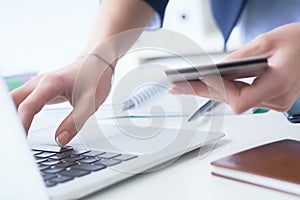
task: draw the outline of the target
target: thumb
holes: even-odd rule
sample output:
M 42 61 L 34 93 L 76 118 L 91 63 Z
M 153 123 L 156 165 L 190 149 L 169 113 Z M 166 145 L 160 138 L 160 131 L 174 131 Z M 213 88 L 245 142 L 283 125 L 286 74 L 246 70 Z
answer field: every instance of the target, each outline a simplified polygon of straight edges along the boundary
M 224 60 L 225 61 L 229 61 L 247 57 L 257 56 L 264 55 L 268 57 L 269 57 L 269 51 L 268 53 L 269 47 L 269 43 L 268 45 L 265 38 L 266 37 L 262 35 L 255 38 L 255 39 L 240 49 L 228 55 Z

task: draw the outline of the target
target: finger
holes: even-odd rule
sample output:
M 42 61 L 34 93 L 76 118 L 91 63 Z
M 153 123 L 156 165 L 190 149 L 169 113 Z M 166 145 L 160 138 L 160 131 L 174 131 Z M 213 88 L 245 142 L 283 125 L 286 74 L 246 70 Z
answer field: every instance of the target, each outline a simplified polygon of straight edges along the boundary
M 26 131 L 27 133 L 29 129 L 35 114 L 37 114 L 43 107 L 49 101 L 62 93 L 62 88 L 53 85 L 45 82 L 42 83 L 44 84 L 41 84 L 28 95 L 27 98 L 20 103 L 18 109 L 18 113 L 20 117 Z
M 254 56 L 263 55 L 269 57 L 271 56 L 269 51 L 271 47 L 272 44 L 269 42 L 270 40 L 267 35 L 268 34 L 262 34 L 257 37 L 249 43 L 240 49 L 232 53 L 225 58 L 224 61 L 236 60 L 237 59 Z
M 267 105 L 265 102 L 269 99 L 274 98 L 274 95 L 282 94 L 278 90 L 283 83 L 279 80 L 275 82 L 273 77 L 277 77 L 276 73 L 277 73 L 274 69 L 270 68 L 264 74 L 256 78 L 254 82 L 250 85 L 246 83 L 238 81 L 230 81 L 226 79 L 223 79 L 223 86 L 218 77 L 214 76 L 207 76 L 203 81 L 208 85 L 217 91 L 221 94 L 224 94 L 225 102 L 231 105 L 232 109 L 238 114 L 242 113 L 253 107 L 257 107 L 257 105 L 262 105 L 266 108 L 275 110 L 280 111 L 285 110 L 289 107 L 283 107 L 287 105 L 286 98 L 281 97 L 276 99 L 271 103 Z
M 223 93 L 221 93 L 213 88 L 208 86 L 201 81 L 200 80 L 198 81 L 192 81 L 183 83 L 178 83 L 174 84 L 169 92 L 173 94 L 177 94 L 194 95 L 203 97 L 213 99 L 217 101 L 224 101 L 224 97 Z
M 35 77 L 30 80 L 31 81 L 26 82 L 23 86 L 17 88 L 10 92 L 10 93 L 17 108 L 18 108 L 19 104 L 33 91 L 39 79 L 39 77 Z
M 246 83 L 238 81 L 233 81 L 225 79 L 220 76 L 216 75 L 208 75 L 210 76 L 205 76 L 202 80 L 208 87 L 209 96 L 207 97 L 213 99 L 225 102 L 230 102 L 230 97 L 235 96 L 241 88 L 245 87 L 248 85 Z
M 232 81 L 219 77 L 221 76 L 213 75 L 208 75 L 210 76 L 206 76 L 203 80 L 208 87 L 212 89 L 209 90 L 210 94 L 209 93 L 210 97 L 211 98 L 218 94 L 218 100 L 230 104 L 234 111 L 237 112 L 235 107 L 234 104 L 240 96 L 241 90 L 242 90 L 248 86 L 249 87 L 246 83 L 241 82 L 237 81 Z
M 252 84 L 246 87 L 239 89 L 235 87 L 232 87 L 232 83 L 224 79 L 224 85 L 227 95 L 228 102 L 231 106 L 234 111 L 238 114 L 242 113 L 251 108 L 264 102 L 268 99 L 273 97 L 274 95 L 278 93 L 278 89 L 282 83 L 279 81 L 274 81 L 274 77 L 278 77 L 274 69 L 273 71 L 272 68 L 268 68 L 266 73 L 262 74 L 261 76 L 256 78 Z
M 244 88 L 249 86 L 249 84 L 241 81 L 228 80 L 223 78 L 212 76 L 207 79 L 205 79 L 205 83 L 206 83 L 209 89 L 209 96 L 206 98 L 210 98 L 215 100 L 224 102 L 230 104 L 232 96 L 233 97 L 240 93 L 238 92 Z
M 82 104 L 81 102 L 93 102 L 91 101 L 86 101 L 90 99 L 88 98 L 82 98 L 78 103 L 76 107 L 74 107 L 73 111 L 65 118 L 58 128 L 55 135 L 55 139 L 58 145 L 62 147 L 64 146 L 72 140 L 83 126 L 92 114 L 96 111 L 95 106 L 93 106 L 93 103 L 86 103 Z
M 182 83 L 178 83 L 174 84 L 171 90 L 170 89 L 170 93 L 175 94 L 179 94 L 194 95 L 203 97 L 215 100 L 215 101 L 224 102 L 224 97 L 223 93 L 221 93 L 213 88 L 208 86 L 201 81 L 200 80 L 198 81 L 193 81 Z
M 173 84 L 169 92 L 173 94 L 184 94 L 195 95 L 202 96 L 209 93 L 208 90 L 207 86 L 201 81 L 191 81 L 187 82 L 180 82 Z
M 64 102 L 68 100 L 65 96 L 59 96 L 55 97 L 55 98 L 50 100 L 50 101 L 47 102 L 47 104 L 56 104 Z
M 171 90 L 170 88 L 170 93 L 175 94 L 184 94 L 201 96 L 207 98 L 213 99 L 217 101 L 220 101 L 227 102 L 226 99 L 225 92 L 221 90 L 225 90 L 224 86 L 223 85 L 223 80 L 222 78 L 221 80 L 219 76 L 211 75 L 213 76 L 208 76 L 203 79 L 200 81 L 181 82 L 179 83 L 173 84 Z M 232 87 L 236 87 L 238 89 L 245 88 L 243 87 L 249 86 L 249 84 L 241 81 L 231 81 L 232 85 Z
M 75 118 L 73 115 L 73 110 L 63 121 L 58 128 L 55 134 L 55 138 L 56 142 L 59 146 L 64 147 L 77 133 L 81 127 L 78 127 L 78 121 L 76 126 L 76 122 Z
M 74 84 L 72 96 L 72 104 L 74 107 L 73 111 L 66 117 L 57 129 L 55 135 L 55 139 L 58 145 L 63 147 L 64 146 L 71 141 L 89 118 L 98 108 L 103 102 L 107 96 L 110 90 L 111 76 L 111 70 L 106 70 L 106 68 L 99 68 L 99 62 L 93 62 L 94 59 L 87 59 L 81 68 L 80 71 L 76 77 Z

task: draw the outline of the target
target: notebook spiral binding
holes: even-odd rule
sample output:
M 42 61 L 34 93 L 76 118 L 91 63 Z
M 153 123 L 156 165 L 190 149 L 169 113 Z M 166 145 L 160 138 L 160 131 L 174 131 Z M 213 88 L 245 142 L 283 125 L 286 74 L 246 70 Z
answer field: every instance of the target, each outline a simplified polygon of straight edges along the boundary
M 154 83 L 143 87 L 137 90 L 128 100 L 124 101 L 123 105 L 123 110 L 125 110 L 136 107 L 144 103 L 150 99 L 157 94 L 168 89 L 169 88 L 160 83 Z

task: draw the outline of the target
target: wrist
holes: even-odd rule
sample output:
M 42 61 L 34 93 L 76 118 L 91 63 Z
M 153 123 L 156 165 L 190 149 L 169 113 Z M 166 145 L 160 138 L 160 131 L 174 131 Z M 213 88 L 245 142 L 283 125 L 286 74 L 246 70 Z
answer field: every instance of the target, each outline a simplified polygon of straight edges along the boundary
M 102 62 L 102 64 L 106 65 L 106 67 L 110 68 L 111 72 L 112 70 L 112 74 L 114 73 L 115 69 L 115 68 L 117 61 L 115 60 L 111 62 L 110 62 L 100 55 L 96 53 L 92 52 L 92 53 L 83 54 L 77 57 L 77 59 L 84 59 L 84 58 L 86 59 L 88 57 L 93 57 L 97 59 L 97 61 Z
M 84 68 L 89 70 L 89 72 L 92 76 L 98 74 L 102 80 L 106 79 L 107 80 L 103 82 L 109 81 L 112 85 L 114 79 L 114 75 L 115 67 L 117 63 L 117 61 L 116 57 L 114 57 L 112 53 L 101 53 L 104 51 L 95 51 L 87 53 L 81 53 L 77 58 L 75 62 L 79 62 L 80 66 L 84 66 Z

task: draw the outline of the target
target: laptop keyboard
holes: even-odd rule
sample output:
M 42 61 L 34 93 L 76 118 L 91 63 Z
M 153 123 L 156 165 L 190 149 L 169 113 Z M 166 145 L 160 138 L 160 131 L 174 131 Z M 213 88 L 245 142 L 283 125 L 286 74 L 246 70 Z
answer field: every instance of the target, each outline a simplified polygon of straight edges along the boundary
M 47 187 L 52 187 L 58 184 L 64 183 L 68 181 L 72 180 L 78 177 L 81 177 L 94 172 L 105 169 L 105 168 L 117 165 L 123 162 L 136 158 L 138 156 L 132 155 L 109 152 L 99 151 L 92 151 L 80 149 L 74 149 L 71 147 L 66 147 L 62 148 L 54 146 L 43 146 L 45 145 L 37 146 L 38 145 L 30 147 L 32 148 L 32 153 L 40 170 L 42 176 Z

